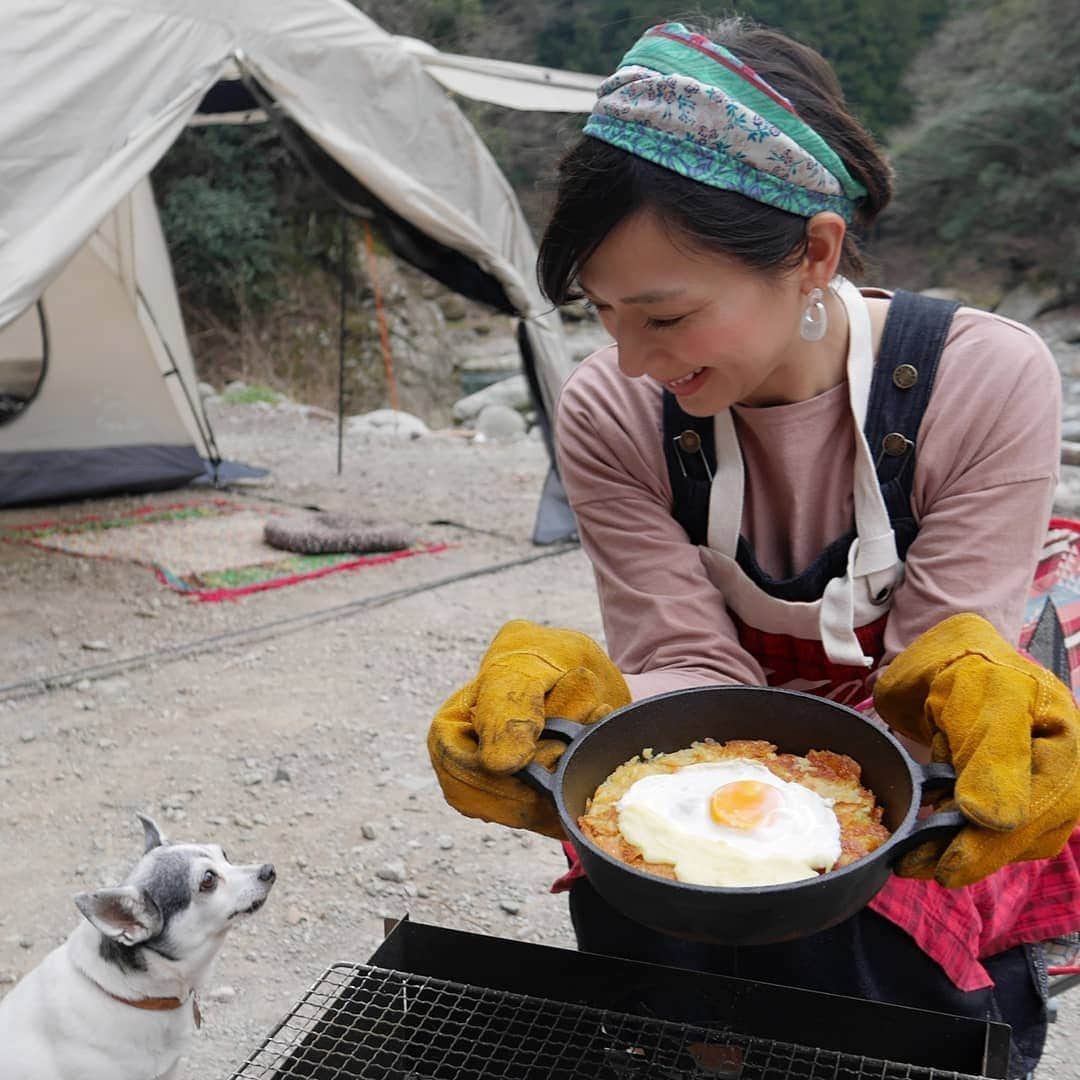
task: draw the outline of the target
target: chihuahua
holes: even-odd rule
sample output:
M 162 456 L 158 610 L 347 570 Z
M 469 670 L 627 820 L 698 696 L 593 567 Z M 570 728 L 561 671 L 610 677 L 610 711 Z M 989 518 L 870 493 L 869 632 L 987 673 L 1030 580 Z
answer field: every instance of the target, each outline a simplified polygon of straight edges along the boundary
M 141 815 L 146 851 L 122 885 L 73 897 L 84 918 L 66 941 L 54 950 L 0 1001 L 0 1079 L 5 1080 L 172 1080 L 187 1041 L 200 1022 L 197 996 L 231 927 L 263 906 L 276 877 L 272 864 L 234 866 L 219 845 L 168 842 L 152 819 Z

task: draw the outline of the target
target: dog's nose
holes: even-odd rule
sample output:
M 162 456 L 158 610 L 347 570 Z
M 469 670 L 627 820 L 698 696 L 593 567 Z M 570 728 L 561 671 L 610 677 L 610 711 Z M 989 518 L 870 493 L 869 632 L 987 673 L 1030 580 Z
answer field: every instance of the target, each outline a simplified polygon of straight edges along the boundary
M 276 872 L 273 864 L 263 864 L 258 873 L 258 880 L 265 882 L 273 882 L 276 878 Z

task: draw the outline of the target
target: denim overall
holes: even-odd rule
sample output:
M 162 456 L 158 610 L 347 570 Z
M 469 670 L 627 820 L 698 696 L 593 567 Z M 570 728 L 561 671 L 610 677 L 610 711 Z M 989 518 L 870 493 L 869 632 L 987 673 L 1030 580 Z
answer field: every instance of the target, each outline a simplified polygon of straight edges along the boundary
M 732 614 L 743 645 L 764 667 L 770 685 L 783 685 L 853 703 L 869 697 L 867 678 L 882 657 L 884 628 L 893 589 L 903 576 L 902 560 L 918 529 L 910 505 L 916 439 L 956 304 L 898 291 L 891 302 L 876 364 L 859 372 L 848 359 L 854 419 L 865 409 L 856 470 L 856 527 L 833 541 L 799 576 L 775 580 L 760 567 L 738 528 L 741 518 L 742 462 L 729 415 L 700 418 L 683 413 L 673 395 L 663 394 L 664 448 L 674 495 L 673 515 L 700 550 L 710 576 L 729 600 L 729 588 L 740 593 Z M 605 902 L 584 877 L 570 888 L 570 910 L 580 949 L 594 952 L 1010 1023 L 1014 1028 L 1012 1076 L 1024 1076 L 1038 1059 L 1046 1032 L 1043 1002 L 1032 976 L 1030 951 L 1021 946 L 982 961 L 996 984 L 995 989 L 961 992 L 903 930 L 869 909 L 822 933 L 778 945 L 739 948 L 701 944 L 663 935 L 630 921 Z M 854 349 L 870 350 L 869 323 L 863 298 L 845 282 L 839 290 L 849 314 Z M 831 608 L 821 602 L 831 586 L 838 593 Z M 867 464 L 877 491 L 867 491 Z

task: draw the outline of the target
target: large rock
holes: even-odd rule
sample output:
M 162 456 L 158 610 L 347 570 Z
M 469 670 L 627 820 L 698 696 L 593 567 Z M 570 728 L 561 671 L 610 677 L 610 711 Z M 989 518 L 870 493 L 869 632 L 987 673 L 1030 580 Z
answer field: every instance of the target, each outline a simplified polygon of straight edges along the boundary
M 518 411 L 525 411 L 533 407 L 526 378 L 522 373 L 498 381 L 476 392 L 458 400 L 452 407 L 453 419 L 459 423 L 467 423 L 479 415 L 484 408 L 490 405 L 502 405 Z
M 475 427 L 477 435 L 487 440 L 512 440 L 520 438 L 526 434 L 526 423 L 524 418 L 519 412 L 505 405 L 493 404 L 485 407 L 476 418 Z
M 420 290 L 426 279 L 418 272 L 388 256 L 377 259 L 391 352 L 391 361 L 400 409 L 419 417 L 430 427 L 444 427 L 451 422 L 449 407 L 458 394 L 457 359 L 438 300 L 426 298 Z M 377 312 L 370 289 L 359 305 L 349 310 L 346 360 L 348 401 L 358 412 L 388 403 L 390 396 Z
M 421 437 L 429 433 L 429 428 L 420 417 L 398 410 L 388 409 L 380 409 L 364 414 L 360 414 L 349 417 L 346 422 L 346 432 L 351 435 L 360 434 L 369 434 L 384 435 L 404 439 L 409 439 Z

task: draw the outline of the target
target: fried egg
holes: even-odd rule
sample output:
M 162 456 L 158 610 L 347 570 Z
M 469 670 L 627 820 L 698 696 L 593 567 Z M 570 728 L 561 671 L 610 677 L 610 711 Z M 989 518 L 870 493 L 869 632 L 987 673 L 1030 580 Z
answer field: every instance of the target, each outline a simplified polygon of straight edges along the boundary
M 668 772 L 646 775 L 632 784 L 616 803 L 619 830 L 648 863 L 670 863 L 678 880 L 688 883 L 717 886 L 754 886 L 784 883 L 810 878 L 834 866 L 841 854 L 841 829 L 831 800 L 798 783 L 785 781 L 757 762 L 737 758 L 689 765 Z

